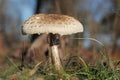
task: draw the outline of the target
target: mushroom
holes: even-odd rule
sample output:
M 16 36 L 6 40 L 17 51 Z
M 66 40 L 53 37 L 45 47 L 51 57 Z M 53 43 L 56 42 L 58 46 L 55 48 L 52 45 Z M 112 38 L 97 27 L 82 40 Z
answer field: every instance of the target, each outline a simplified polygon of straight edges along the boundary
M 22 26 L 22 32 L 26 34 L 39 34 L 44 33 L 48 34 L 48 42 L 50 46 L 51 52 L 51 58 L 55 67 L 56 71 L 58 71 L 58 73 L 60 73 L 64 70 L 63 69 L 59 56 L 58 50 L 58 46 L 60 43 L 60 36 L 65 35 L 69 35 L 74 33 L 83 32 L 83 27 L 81 23 L 77 20 L 72 17 L 66 15 L 54 14 L 38 14 L 34 15 L 27 20 L 26 20 Z

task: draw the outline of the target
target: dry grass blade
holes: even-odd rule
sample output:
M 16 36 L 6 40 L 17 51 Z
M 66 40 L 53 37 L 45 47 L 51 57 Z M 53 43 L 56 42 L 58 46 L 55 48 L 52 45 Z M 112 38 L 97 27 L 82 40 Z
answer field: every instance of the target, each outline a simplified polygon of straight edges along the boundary
M 85 68 L 87 68 L 88 67 L 85 61 L 79 56 L 78 59 L 79 57 L 79 59 L 82 63 Z
M 34 79 L 36 80 L 46 80 L 44 78 L 40 77 L 38 78 Z
M 43 62 L 39 62 L 36 66 L 35 64 L 35 67 L 30 71 L 28 75 L 31 76 L 34 74 L 36 74 L 34 73 L 38 70 L 38 66 Z
M 17 65 L 7 56 L 6 56 L 8 60 L 12 63 L 13 66 L 19 70 Z
M 94 41 L 98 43 L 102 46 L 103 46 L 105 45 L 96 39 L 92 38 L 71 38 L 74 39 L 80 39 L 78 40 L 82 39 L 80 40 L 85 39 L 86 39 Z

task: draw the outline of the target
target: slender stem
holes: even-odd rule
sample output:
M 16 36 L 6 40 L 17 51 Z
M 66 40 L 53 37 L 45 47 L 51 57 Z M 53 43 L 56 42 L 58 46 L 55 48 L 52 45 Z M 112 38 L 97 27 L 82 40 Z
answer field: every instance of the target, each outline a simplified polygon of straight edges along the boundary
M 51 47 L 52 55 L 53 62 L 56 70 L 60 73 L 64 70 L 63 69 L 60 59 L 58 51 L 58 47 L 59 46 L 55 45 Z

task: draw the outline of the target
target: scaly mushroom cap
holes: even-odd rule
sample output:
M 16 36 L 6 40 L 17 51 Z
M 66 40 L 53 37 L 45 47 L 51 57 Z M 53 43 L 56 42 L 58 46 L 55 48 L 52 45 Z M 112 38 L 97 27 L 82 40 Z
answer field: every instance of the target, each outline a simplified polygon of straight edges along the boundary
M 65 35 L 81 32 L 83 32 L 83 27 L 81 23 L 77 20 L 72 17 L 64 15 L 56 14 L 37 14 L 31 17 L 27 20 L 26 20 L 22 26 L 23 33 L 30 34 L 35 34 L 48 33 L 46 34 L 51 33 L 57 33 L 61 35 Z

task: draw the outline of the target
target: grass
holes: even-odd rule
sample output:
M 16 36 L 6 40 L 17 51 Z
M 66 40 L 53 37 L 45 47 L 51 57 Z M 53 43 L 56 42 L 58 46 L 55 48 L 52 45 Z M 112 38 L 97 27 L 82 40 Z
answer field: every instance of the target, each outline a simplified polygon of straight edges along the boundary
M 103 60 L 101 60 L 99 61 L 96 66 L 91 66 L 85 63 L 85 61 L 81 58 L 78 59 L 82 62 L 81 63 L 76 61 L 77 62 L 72 63 L 68 63 L 69 65 L 65 67 L 65 72 L 62 76 L 63 80 L 120 80 L 120 68 L 115 66 L 116 67 L 112 68 L 106 63 L 101 61 Z M 36 65 L 33 69 L 30 69 L 27 67 L 24 68 L 23 71 L 20 71 L 16 66 L 12 64 L 11 61 L 8 61 L 9 64 L 6 65 L 5 64 L 4 70 L 0 72 L 0 80 L 45 80 L 43 79 L 48 80 L 57 80 L 57 79 L 62 77 L 54 71 L 54 67 L 53 66 L 49 66 L 49 67 L 46 65 L 41 64 L 41 62 Z M 10 66 L 10 62 L 11 64 Z
M 35 67 L 31 69 L 26 65 L 23 70 L 24 71 L 19 70 L 16 64 L 8 57 L 6 59 L 6 65 L 5 63 L 4 68 L 0 73 L 0 80 L 120 80 L 120 67 L 117 67 L 120 65 L 120 61 L 118 61 L 117 60 L 116 65 L 110 65 L 113 64 L 110 60 L 111 59 L 108 59 L 107 55 L 105 55 L 106 53 L 103 48 L 100 52 L 102 56 L 98 62 L 97 61 L 96 65 L 91 65 L 87 64 L 83 58 L 79 56 L 75 57 L 78 59 L 75 61 L 71 58 L 68 62 L 64 67 L 65 72 L 61 75 L 57 74 L 55 70 L 54 66 L 50 65 L 49 66 L 47 62 L 40 62 L 37 64 L 33 66 Z M 99 44 L 103 46 L 103 44 L 97 41 Z M 95 41 L 97 40 L 93 39 L 91 39 Z

